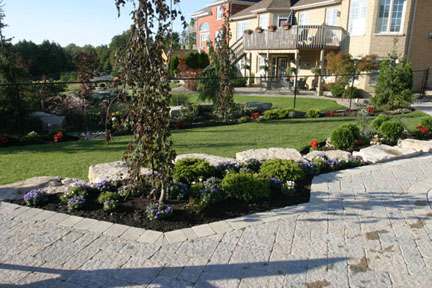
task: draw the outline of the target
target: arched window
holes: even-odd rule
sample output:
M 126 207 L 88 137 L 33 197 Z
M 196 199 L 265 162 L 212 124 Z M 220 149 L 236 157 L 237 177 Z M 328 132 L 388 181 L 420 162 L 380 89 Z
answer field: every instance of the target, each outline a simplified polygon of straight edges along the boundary
M 209 25 L 206 21 L 206 23 L 201 24 L 199 28 L 199 31 L 202 32 L 208 32 L 209 30 Z

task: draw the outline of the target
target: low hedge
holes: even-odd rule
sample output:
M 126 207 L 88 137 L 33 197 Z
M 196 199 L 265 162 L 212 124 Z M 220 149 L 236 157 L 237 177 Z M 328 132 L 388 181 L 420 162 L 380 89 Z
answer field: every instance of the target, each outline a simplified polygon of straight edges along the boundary
M 222 181 L 221 186 L 223 190 L 224 190 L 228 197 L 246 202 L 251 203 L 270 198 L 271 194 L 270 183 L 268 179 L 258 174 L 248 173 L 228 173 Z

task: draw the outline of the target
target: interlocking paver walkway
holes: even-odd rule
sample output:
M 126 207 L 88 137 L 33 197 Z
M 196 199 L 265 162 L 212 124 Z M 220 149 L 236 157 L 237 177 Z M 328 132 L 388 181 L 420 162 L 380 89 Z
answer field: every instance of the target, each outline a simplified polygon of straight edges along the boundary
M 146 234 L 120 226 L 111 226 L 105 223 L 103 227 L 92 232 L 85 230 L 86 222 L 78 218 L 73 220 L 79 222 L 74 226 L 60 224 L 68 219 L 52 219 L 60 215 L 26 208 L 13 209 L 6 205 L 0 205 L 0 287 L 225 287 L 306 287 L 310 288 L 339 287 L 432 287 L 432 212 L 426 196 L 432 185 L 432 155 L 323 175 L 314 179 L 311 202 L 303 205 L 279 209 L 266 221 L 260 221 L 248 226 L 241 222 L 230 226 L 229 221 L 171 234 L 171 238 L 152 232 L 154 244 L 139 240 Z M 184 240 L 188 234 L 194 234 L 194 240 Z M 171 241 L 178 236 L 180 241 Z

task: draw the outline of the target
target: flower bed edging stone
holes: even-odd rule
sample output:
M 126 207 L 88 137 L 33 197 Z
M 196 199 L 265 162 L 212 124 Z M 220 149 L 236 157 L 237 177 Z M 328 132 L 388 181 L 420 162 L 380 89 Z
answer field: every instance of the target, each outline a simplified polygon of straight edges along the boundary
M 361 157 L 364 162 L 373 164 L 386 162 L 396 160 L 413 157 L 418 155 L 423 152 L 415 149 L 409 148 L 404 148 L 397 146 L 392 146 L 381 144 L 370 146 L 359 151 L 353 153 L 354 157 Z
M 34 208 L 27 207 L 0 201 L 0 216 L 5 217 L 10 220 L 17 220 L 28 223 L 36 223 L 46 222 L 51 224 L 54 222 L 58 225 L 65 228 L 89 232 L 99 235 L 104 235 L 131 241 L 135 241 L 145 243 L 153 243 L 162 239 L 170 243 L 181 242 L 187 240 L 192 240 L 218 234 L 224 234 L 231 231 L 243 229 L 250 226 L 276 221 L 280 219 L 279 212 L 286 213 L 288 208 L 293 214 L 298 210 L 298 206 L 287 207 L 283 208 L 275 209 L 271 211 L 252 214 L 245 216 L 194 226 L 190 228 L 181 229 L 163 233 L 156 231 L 122 225 L 76 216 Z M 26 217 L 30 214 L 39 215 L 43 214 L 44 217 Z M 60 222 L 54 221 L 61 218 Z

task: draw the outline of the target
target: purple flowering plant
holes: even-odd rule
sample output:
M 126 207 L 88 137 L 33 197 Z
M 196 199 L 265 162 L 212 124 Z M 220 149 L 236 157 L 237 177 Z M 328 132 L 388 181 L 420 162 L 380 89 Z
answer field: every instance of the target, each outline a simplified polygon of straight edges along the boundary
M 62 204 L 67 206 L 69 210 L 74 210 L 82 208 L 82 207 L 85 203 L 88 196 L 88 192 L 89 186 L 87 185 L 73 185 L 68 189 L 69 190 L 59 197 Z
M 27 206 L 34 207 L 41 205 L 45 199 L 46 195 L 41 189 L 33 189 L 25 194 L 23 198 L 23 199 Z
M 146 214 L 148 219 L 152 221 L 157 220 L 165 219 L 172 215 L 173 211 L 172 207 L 167 205 L 159 206 L 161 205 L 154 203 L 150 203 L 146 208 Z
M 76 210 L 80 209 L 84 205 L 86 201 L 84 197 L 85 196 L 80 195 L 77 195 L 73 196 L 67 200 L 67 204 L 68 210 L 73 211 L 71 210 Z

